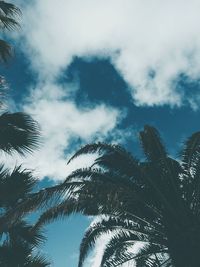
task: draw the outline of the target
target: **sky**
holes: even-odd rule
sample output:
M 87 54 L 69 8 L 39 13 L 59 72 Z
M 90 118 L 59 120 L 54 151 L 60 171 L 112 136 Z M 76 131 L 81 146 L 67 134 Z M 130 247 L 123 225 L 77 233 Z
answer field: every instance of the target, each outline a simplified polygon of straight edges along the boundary
M 27 1 L 13 0 L 22 10 L 21 29 L 8 37 L 15 47 L 15 57 L 7 66 L 1 67 L 0 71 L 6 78 L 10 87 L 10 100 L 8 104 L 10 110 L 28 112 L 38 121 L 41 127 L 43 141 L 41 148 L 32 155 L 25 158 L 4 158 L 10 164 L 23 163 L 24 167 L 34 170 L 35 175 L 39 178 L 43 187 L 48 186 L 63 180 L 74 169 L 88 165 L 94 160 L 94 156 L 80 159 L 67 166 L 67 159 L 81 146 L 88 143 L 100 141 L 119 144 L 138 157 L 143 157 L 138 140 L 138 132 L 147 124 L 154 126 L 159 130 L 170 154 L 177 158 L 184 140 L 194 132 L 200 129 L 200 20 L 199 12 L 200 6 L 200 0 L 183 1 L 179 0 L 169 0 L 164 2 L 160 0 L 60 0 L 56 2 L 52 0 L 31 0 Z M 46 228 L 48 240 L 41 249 L 52 259 L 52 266 L 61 267 L 77 267 L 79 245 L 82 235 L 92 219 L 77 215 L 63 221 L 54 223 Z M 85 267 L 98 267 L 99 253 L 96 257 L 97 249 L 87 262 Z

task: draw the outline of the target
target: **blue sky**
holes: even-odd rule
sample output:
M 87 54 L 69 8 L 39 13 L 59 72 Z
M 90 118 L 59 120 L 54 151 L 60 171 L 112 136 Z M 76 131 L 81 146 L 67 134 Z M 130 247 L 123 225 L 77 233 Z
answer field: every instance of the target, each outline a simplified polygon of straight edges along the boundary
M 160 0 L 100 0 L 60 0 L 58 4 L 51 0 L 37 0 L 26 2 L 18 0 L 12 2 L 21 7 L 23 13 L 22 22 L 22 29 L 10 38 L 15 46 L 16 56 L 8 66 L 0 69 L 10 84 L 10 110 L 22 110 L 29 113 L 40 123 L 43 135 L 43 145 L 41 149 L 25 159 L 20 158 L 16 160 L 28 168 L 35 169 L 35 174 L 41 181 L 41 186 L 47 186 L 64 179 L 73 169 L 89 164 L 94 158 L 82 158 L 70 166 L 66 165 L 67 160 L 74 151 L 81 145 L 91 142 L 102 141 L 122 144 L 126 148 L 137 156 L 142 157 L 137 138 L 137 133 L 146 123 L 155 126 L 160 132 L 168 149 L 169 153 L 176 157 L 186 137 L 199 130 L 200 104 L 200 31 L 198 27 L 200 20 L 198 12 L 200 6 L 200 2 L 195 0 L 185 3 L 179 0 L 170 0 L 165 3 Z M 54 224 L 47 227 L 48 240 L 42 249 L 52 260 L 54 267 L 75 267 L 78 259 L 78 246 L 85 229 L 90 223 L 90 219 L 78 215 Z M 88 261 L 87 266 L 98 267 L 98 263 Z M 6 160 L 12 162 L 10 158 Z

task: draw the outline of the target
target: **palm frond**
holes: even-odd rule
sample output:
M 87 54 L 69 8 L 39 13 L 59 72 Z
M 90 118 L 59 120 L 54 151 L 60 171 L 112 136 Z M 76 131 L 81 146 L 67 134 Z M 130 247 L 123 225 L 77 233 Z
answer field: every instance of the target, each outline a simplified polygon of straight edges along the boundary
M 10 174 L 10 171 L 2 167 L 1 166 L 0 177 L 0 205 L 5 207 L 10 208 L 15 206 L 27 196 L 30 194 L 36 183 L 36 179 L 33 177 L 31 172 L 26 170 L 21 169 L 21 166 L 17 166 Z M 18 190 L 15 189 L 18 188 Z
M 141 176 L 141 171 L 139 163 L 131 154 L 121 147 L 119 146 L 113 146 L 113 144 L 110 150 L 111 151 L 106 151 L 100 156 L 96 159 L 94 164 L 92 165 L 94 166 L 96 165 L 104 169 L 115 172 L 120 173 L 124 175 L 126 174 L 128 176 L 132 179 L 137 179 L 138 183 L 142 177 Z
M 143 244 L 142 249 L 139 250 L 138 248 L 133 245 L 137 244 L 140 240 L 136 235 L 121 231 L 113 235 L 107 244 L 102 258 L 101 266 L 109 267 L 114 266 L 118 266 L 126 262 L 129 262 L 134 260 L 141 256 L 143 257 L 149 255 L 147 256 L 152 256 L 152 254 L 159 253 L 166 249 L 164 248 L 166 247 L 159 245 L 161 244 L 155 244 L 149 243 L 145 241 Z M 148 248 L 152 248 L 148 250 L 148 255 L 146 249 L 144 254 L 144 248 Z
M 11 152 L 15 151 L 23 155 L 27 152 L 31 152 L 35 149 L 39 147 L 40 142 L 39 140 L 40 136 L 40 132 L 39 127 L 36 121 L 34 120 L 28 115 L 27 114 L 18 112 L 19 113 L 8 114 L 10 113 L 5 113 L 0 116 L 0 149 L 8 153 L 13 153 Z
M 200 132 L 196 132 L 189 138 L 186 141 L 181 152 L 182 166 L 184 171 L 182 181 L 182 186 L 183 196 L 188 202 L 191 207 L 194 208 L 194 204 L 196 207 L 197 201 L 196 200 L 198 197 L 195 192 L 197 188 L 198 191 L 199 177 L 200 153 Z M 193 203 L 196 202 L 196 204 Z
M 0 8 L 1 12 L 2 12 L 7 16 L 20 16 L 21 14 L 21 12 L 19 8 L 14 5 L 10 3 L 8 3 L 4 1 L 0 1 Z
M 6 16 L 1 13 L 0 14 L 0 27 L 1 29 L 14 30 L 19 28 L 20 27 L 19 23 L 16 20 L 16 19 Z
M 191 137 L 187 139 L 183 147 L 183 149 L 181 153 L 183 166 L 186 171 L 189 172 L 195 163 L 197 156 L 199 157 L 200 149 L 200 132 L 195 132 Z
M 97 209 L 96 205 L 92 205 L 91 203 L 87 203 L 87 206 L 84 201 L 80 201 L 73 199 L 67 199 L 58 205 L 49 209 L 42 214 L 39 219 L 35 226 L 35 227 L 42 226 L 49 223 L 54 221 L 57 219 L 64 219 L 64 218 L 76 213 L 80 213 L 87 216 L 101 215 L 103 214 L 104 216 L 103 209 L 102 211 Z
M 5 63 L 7 62 L 10 57 L 12 57 L 13 53 L 13 50 L 11 45 L 5 41 L 1 39 L 0 40 L 0 62 Z
M 44 256 L 39 254 L 36 255 L 32 256 L 31 256 L 28 258 L 27 263 L 25 263 L 23 267 L 50 267 L 51 265 L 50 261 Z
M 7 3 L 3 1 L 0 1 L 0 28 L 9 30 L 13 30 L 19 28 L 20 26 L 18 21 L 20 16 L 21 16 L 21 12 L 19 8 L 14 5 L 10 3 Z
M 144 125 L 144 130 L 140 132 L 140 138 L 142 147 L 146 156 L 149 161 L 156 161 L 162 159 L 160 158 L 165 158 L 167 157 L 167 153 L 164 146 L 162 142 L 159 134 L 157 130 L 153 127 L 146 125 L 145 127 Z
M 106 153 L 122 153 L 128 157 L 130 161 L 131 158 L 132 160 L 132 156 L 128 153 L 121 147 L 117 145 L 113 145 L 99 142 L 99 143 L 88 144 L 83 147 L 80 149 L 69 159 L 68 164 L 74 159 L 81 155 L 88 154 L 92 154 L 97 153 L 99 154 L 103 152 Z
M 93 222 L 85 233 L 80 246 L 79 267 L 82 267 L 83 263 L 89 252 L 94 246 L 99 237 L 103 236 L 102 235 L 114 233 L 117 231 L 121 231 L 136 235 L 137 236 L 139 240 L 144 241 L 151 241 L 150 240 L 155 242 L 155 236 L 158 243 L 166 243 L 162 235 L 155 234 L 155 231 L 147 226 L 142 226 L 139 224 L 132 221 L 123 219 L 118 217 L 107 217 L 109 218 L 104 218 L 94 224 Z

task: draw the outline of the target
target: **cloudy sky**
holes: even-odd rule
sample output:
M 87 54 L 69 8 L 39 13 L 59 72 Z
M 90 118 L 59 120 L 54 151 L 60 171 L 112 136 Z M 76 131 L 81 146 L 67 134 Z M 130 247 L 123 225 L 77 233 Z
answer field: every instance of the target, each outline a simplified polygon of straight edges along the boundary
M 10 38 L 15 45 L 16 57 L 8 66 L 0 71 L 6 76 L 11 88 L 10 94 L 12 99 L 10 106 L 13 110 L 22 110 L 31 114 L 40 124 L 43 136 L 43 144 L 40 150 L 26 159 L 18 158 L 19 162 L 23 161 L 24 166 L 33 169 L 43 185 L 49 185 L 65 178 L 69 172 L 78 166 L 84 166 L 92 161 L 92 157 L 81 159 L 70 166 L 66 166 L 67 158 L 82 145 L 91 142 L 101 141 L 119 143 L 138 156 L 142 156 L 137 141 L 137 132 L 146 124 L 156 126 L 161 133 L 170 152 L 175 158 L 184 139 L 193 132 L 199 130 L 200 100 L 200 18 L 199 14 L 200 6 L 200 0 L 185 1 L 181 0 L 60 0 L 56 2 L 52 0 L 33 0 L 27 1 L 15 0 L 11 1 L 20 7 L 23 13 L 21 30 L 15 35 Z M 82 234 L 89 223 L 88 219 L 77 216 L 64 222 L 58 222 L 48 227 L 49 240 L 42 250 L 50 255 L 55 267 L 75 267 L 77 262 L 78 246 Z M 86 266 L 98 267 L 98 263 L 91 263 L 91 258 Z

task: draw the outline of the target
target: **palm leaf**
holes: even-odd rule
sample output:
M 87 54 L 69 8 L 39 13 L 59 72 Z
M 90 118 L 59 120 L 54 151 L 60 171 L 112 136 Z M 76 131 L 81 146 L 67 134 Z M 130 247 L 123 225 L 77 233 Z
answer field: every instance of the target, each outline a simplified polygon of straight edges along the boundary
M 124 220 L 123 218 L 115 217 L 110 217 L 106 219 L 102 218 L 99 222 L 93 223 L 91 225 L 85 233 L 80 246 L 79 267 L 82 267 L 83 263 L 89 252 L 94 246 L 96 242 L 97 239 L 103 235 L 108 234 L 114 233 L 117 231 L 121 231 L 136 235 L 138 239 L 143 241 L 152 240 L 156 235 L 157 242 L 164 243 L 162 244 L 166 243 L 162 235 L 155 234 L 155 231 L 147 226 L 143 227 L 139 224 L 129 220 Z
M 34 120 L 28 115 L 27 114 L 18 112 L 19 113 L 8 114 L 10 113 L 5 113 L 0 116 L 0 149 L 8 153 L 15 151 L 23 155 L 27 152 L 31 152 L 35 149 L 39 147 L 40 141 L 39 143 L 40 133 L 39 127 L 36 121 Z
M 1 39 L 0 40 L 0 62 L 5 63 L 7 62 L 10 57 L 12 57 L 13 53 L 13 50 L 10 44 L 5 41 Z
M 17 16 L 21 15 L 21 12 L 19 8 L 14 5 L 10 3 L 8 3 L 4 1 L 0 1 L 0 8 L 1 12 L 2 12 L 7 16 Z

